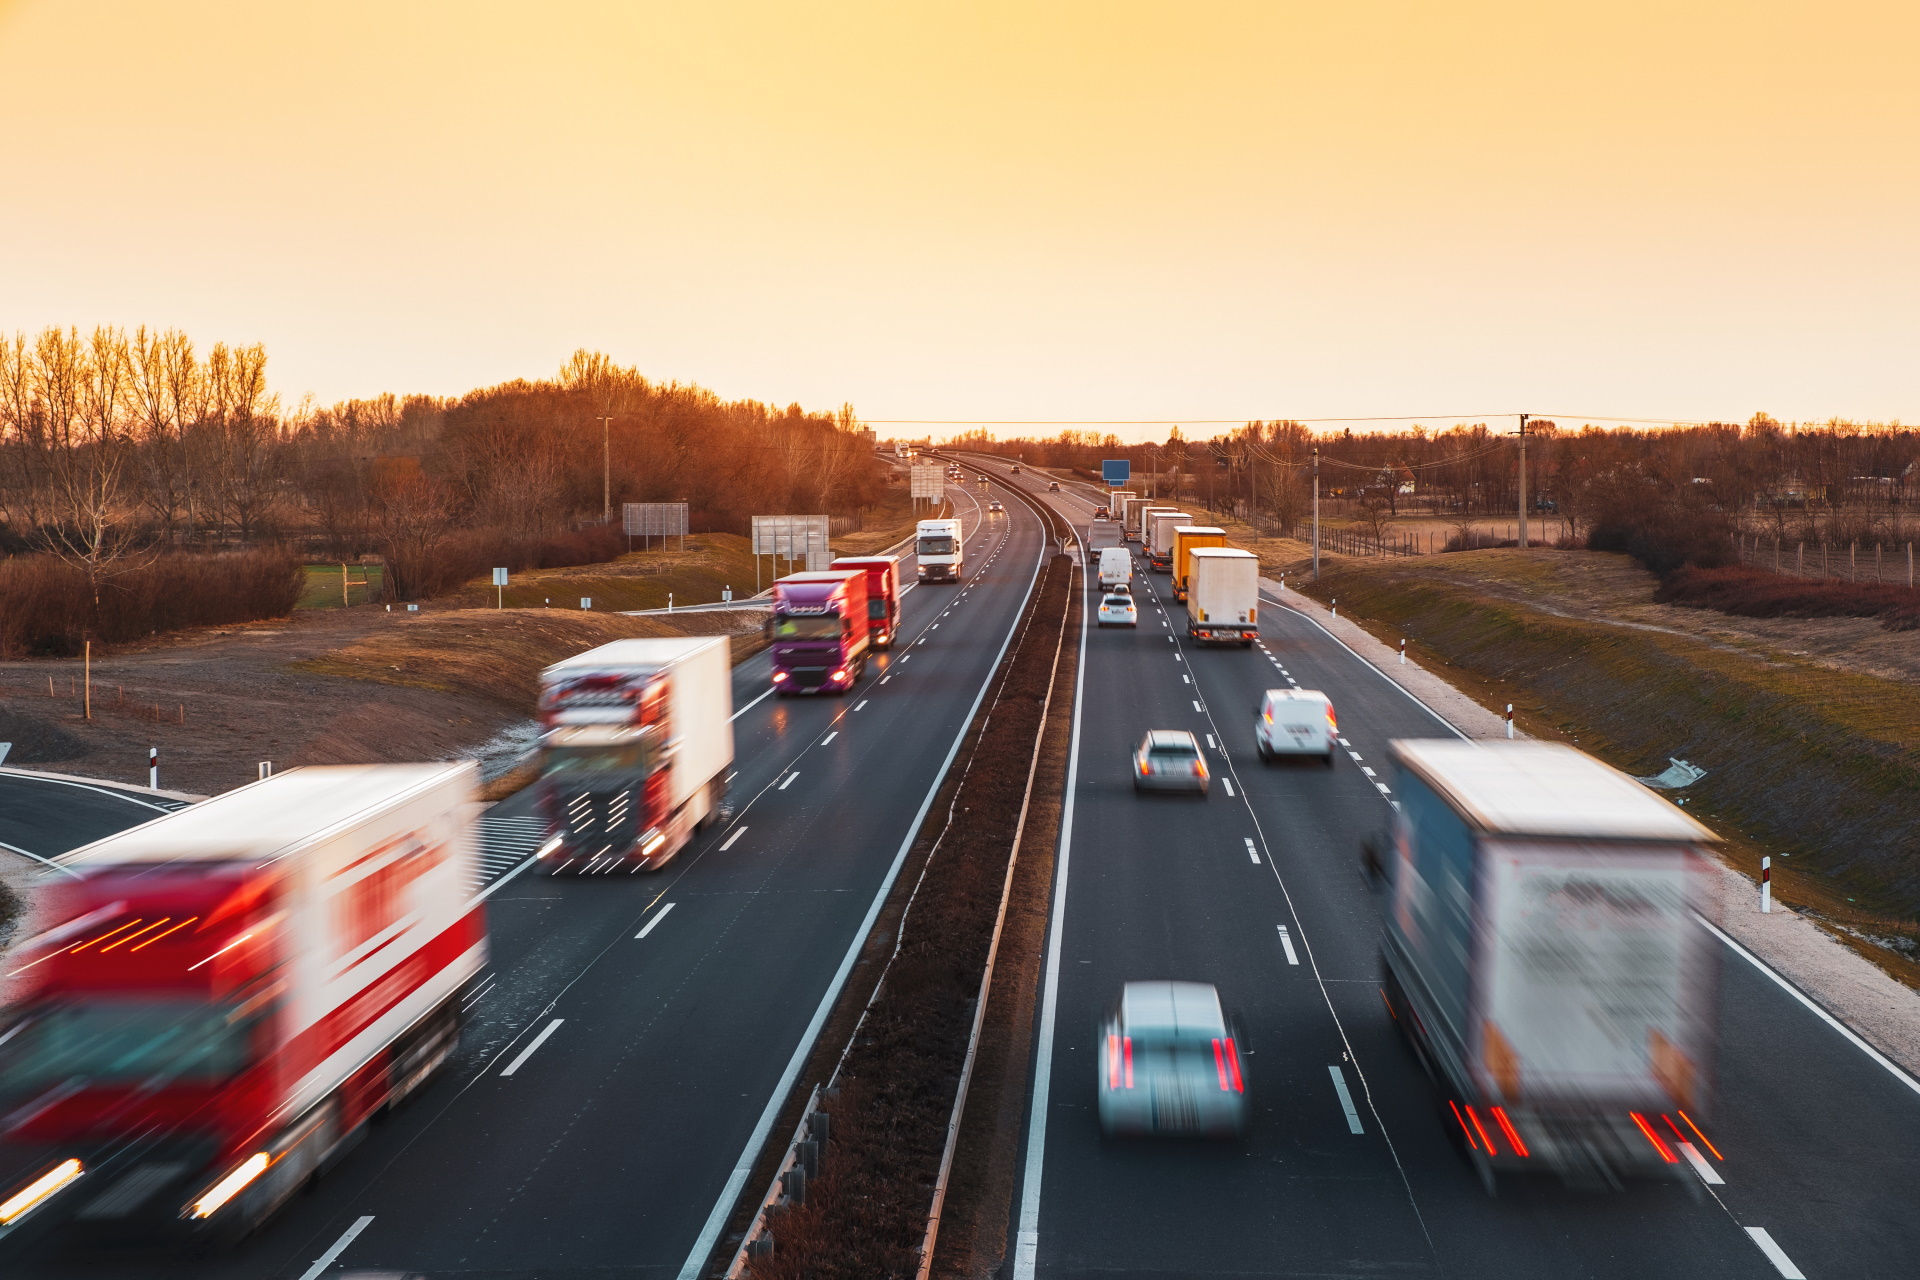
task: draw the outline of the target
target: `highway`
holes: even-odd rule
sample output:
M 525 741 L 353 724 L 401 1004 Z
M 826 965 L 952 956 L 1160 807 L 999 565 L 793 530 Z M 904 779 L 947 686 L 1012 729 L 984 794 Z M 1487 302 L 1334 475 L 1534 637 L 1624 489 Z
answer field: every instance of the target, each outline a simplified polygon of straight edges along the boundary
M 1193 648 L 1165 575 L 1148 575 L 1136 555 L 1140 629 L 1089 629 L 1086 644 L 1023 1170 L 1010 1253 L 1015 1278 L 1392 1275 L 1607 1277 L 1911 1276 L 1920 1248 L 1920 1091 L 1871 1058 L 1742 955 L 1724 951 L 1719 1102 L 1704 1128 L 1724 1160 L 1709 1160 L 1714 1183 L 1693 1175 L 1614 1192 L 1574 1191 L 1551 1179 L 1503 1180 L 1491 1199 L 1452 1145 L 1433 1090 L 1396 1033 L 1380 994 L 1376 903 L 1355 858 L 1361 838 L 1390 818 L 1385 743 L 1394 737 L 1453 736 L 1450 728 L 1299 613 L 1265 602 L 1260 648 Z M 1245 1145 L 1102 1141 L 1096 1119 L 1094 1026 L 1128 980 L 1162 978 L 1214 982 L 1243 1028 L 1255 1130 Z M 1253 748 L 1252 710 L 1262 690 L 1296 684 L 1331 696 L 1348 751 L 1334 767 L 1261 763 Z M 1148 728 L 1191 729 L 1208 744 L 1215 785 L 1209 798 L 1135 795 L 1127 755 Z M 1045 496 L 1089 535 L 1089 551 L 1118 542 L 1116 527 L 1090 521 L 1091 504 L 1072 492 Z
M 858 947 L 1021 610 L 1046 547 L 1038 518 L 1015 500 L 1004 517 L 985 514 L 986 495 L 970 489 L 952 494 L 966 526 L 970 578 L 961 585 L 916 586 L 903 597 L 903 645 L 871 664 L 859 688 L 843 697 L 771 698 L 764 654 L 735 668 L 735 812 L 659 874 L 555 879 L 528 865 L 536 828 L 525 793 L 489 811 L 482 893 L 488 894 L 493 966 L 452 1069 L 235 1253 L 203 1260 L 77 1244 L 8 1268 L 8 1277 L 221 1277 L 286 1280 L 346 1271 L 494 1277 L 678 1276 L 707 1253 L 790 1080 Z M 33 827 L 45 848 L 59 844 L 60 814 L 48 808 Z

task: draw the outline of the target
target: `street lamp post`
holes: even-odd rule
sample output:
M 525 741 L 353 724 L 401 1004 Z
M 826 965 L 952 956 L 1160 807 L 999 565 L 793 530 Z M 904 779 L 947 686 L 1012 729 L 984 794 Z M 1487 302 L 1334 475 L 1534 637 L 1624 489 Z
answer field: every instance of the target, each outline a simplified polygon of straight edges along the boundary
M 1318 581 L 1320 568 L 1320 515 L 1319 451 L 1316 443 L 1313 449 L 1312 542 L 1312 571 L 1314 580 Z

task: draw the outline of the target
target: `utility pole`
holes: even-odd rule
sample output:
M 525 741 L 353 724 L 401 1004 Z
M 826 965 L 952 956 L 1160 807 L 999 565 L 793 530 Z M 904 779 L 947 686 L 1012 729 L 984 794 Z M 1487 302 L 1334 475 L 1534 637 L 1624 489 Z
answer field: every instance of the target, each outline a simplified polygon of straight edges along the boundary
M 1314 580 L 1318 582 L 1320 566 L 1320 523 L 1319 512 L 1320 502 L 1319 451 L 1316 443 L 1313 449 L 1313 475 L 1312 520 L 1313 527 L 1312 542 L 1312 571 Z
M 1526 480 L 1526 427 L 1530 415 L 1523 413 L 1519 415 L 1519 429 L 1517 433 L 1519 442 L 1518 495 L 1519 500 L 1518 523 L 1518 547 L 1523 550 L 1529 546 Z
M 610 523 L 611 515 L 610 488 L 610 423 L 613 419 L 613 415 L 604 415 L 597 418 L 603 425 L 603 523 Z

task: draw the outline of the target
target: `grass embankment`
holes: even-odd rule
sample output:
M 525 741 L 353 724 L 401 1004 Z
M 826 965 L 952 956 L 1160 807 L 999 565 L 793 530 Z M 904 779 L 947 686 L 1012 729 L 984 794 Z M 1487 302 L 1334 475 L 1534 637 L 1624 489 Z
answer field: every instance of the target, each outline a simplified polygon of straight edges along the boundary
M 1556 557 L 1592 557 L 1598 553 L 1496 551 L 1335 567 L 1301 588 L 1323 600 L 1338 596 L 1342 611 L 1393 644 L 1406 635 L 1461 687 L 1491 707 L 1510 700 L 1528 733 L 1571 741 L 1630 774 L 1649 775 L 1663 769 L 1669 756 L 1687 759 L 1710 772 L 1688 792 L 1689 810 L 1729 837 L 1728 857 L 1752 873 L 1762 851 L 1791 858 L 1775 867 L 1775 893 L 1844 927 L 1884 937 L 1913 938 L 1920 909 L 1920 687 L 1805 661 L 1799 656 L 1580 613 L 1592 600 L 1555 612 Z M 1911 984 L 1920 970 L 1882 947 L 1857 948 Z
M 382 599 L 384 572 L 384 565 L 349 562 L 345 564 L 308 564 L 303 566 L 303 586 L 296 607 L 304 609 L 323 608 L 338 608 L 371 603 Z

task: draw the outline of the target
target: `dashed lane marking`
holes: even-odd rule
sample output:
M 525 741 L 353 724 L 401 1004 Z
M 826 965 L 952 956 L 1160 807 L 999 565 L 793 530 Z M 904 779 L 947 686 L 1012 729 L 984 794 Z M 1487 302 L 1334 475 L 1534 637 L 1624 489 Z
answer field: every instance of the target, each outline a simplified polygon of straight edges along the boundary
M 1277 926 L 1279 937 L 1289 964 L 1297 967 L 1299 963 L 1288 928 L 1284 925 Z
M 734 831 L 722 844 L 718 846 L 718 850 L 723 852 L 728 850 L 746 833 L 749 828 L 745 826 L 741 826 Z
M 659 910 L 639 931 L 635 936 L 636 940 L 646 938 L 651 931 L 671 912 L 676 904 L 672 902 L 667 902 L 661 906 Z

